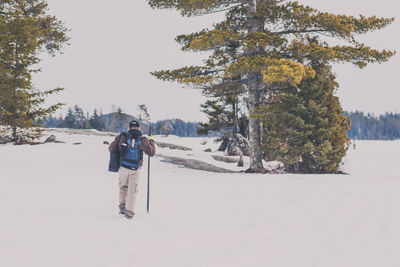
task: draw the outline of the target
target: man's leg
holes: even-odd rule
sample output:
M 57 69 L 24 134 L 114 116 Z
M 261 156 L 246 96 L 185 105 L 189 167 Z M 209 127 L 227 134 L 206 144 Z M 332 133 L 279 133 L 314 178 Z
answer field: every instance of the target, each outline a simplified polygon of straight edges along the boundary
M 132 216 L 135 214 L 134 211 L 136 200 L 136 198 L 138 191 L 139 169 L 138 171 L 131 170 L 129 171 L 128 186 L 128 190 L 126 198 L 125 210 L 125 214 L 128 216 Z
M 128 187 L 129 171 L 128 169 L 121 167 L 119 169 L 119 190 L 120 188 L 119 197 L 119 205 L 120 211 L 124 211 L 125 209 L 127 195 L 128 191 Z

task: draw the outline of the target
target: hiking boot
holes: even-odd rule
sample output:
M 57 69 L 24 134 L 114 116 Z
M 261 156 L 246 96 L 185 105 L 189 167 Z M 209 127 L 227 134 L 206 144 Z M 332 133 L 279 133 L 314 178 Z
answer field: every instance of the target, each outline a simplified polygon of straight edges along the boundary
M 133 215 L 131 216 L 125 213 L 124 216 L 126 218 L 130 220 L 133 218 Z

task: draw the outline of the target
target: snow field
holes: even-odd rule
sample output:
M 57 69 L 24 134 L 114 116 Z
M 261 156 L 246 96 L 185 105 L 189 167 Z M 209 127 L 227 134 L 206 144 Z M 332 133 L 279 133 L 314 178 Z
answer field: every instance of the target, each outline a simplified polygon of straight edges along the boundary
M 120 267 L 161 266 L 270 266 L 278 267 L 342 266 L 400 266 L 399 242 L 400 238 L 400 177 L 398 173 L 400 142 L 357 141 L 355 150 L 351 150 L 345 162 L 345 171 L 350 175 L 269 175 L 219 174 L 187 169 L 161 162 L 157 157 L 151 160 L 151 213 L 146 214 L 147 161 L 142 170 L 136 214 L 132 222 L 118 216 L 118 175 L 107 172 L 108 156 L 105 140 L 112 141 L 112 137 L 57 133 L 56 137 L 67 144 L 48 144 L 37 146 L 18 146 L 6 145 L 0 147 L 0 266 L 116 266 Z M 157 137 L 159 141 L 193 147 L 193 155 L 200 154 L 202 140 L 171 137 Z M 174 155 L 178 152 L 167 149 L 157 149 L 159 153 Z M 74 141 L 83 143 L 73 146 Z

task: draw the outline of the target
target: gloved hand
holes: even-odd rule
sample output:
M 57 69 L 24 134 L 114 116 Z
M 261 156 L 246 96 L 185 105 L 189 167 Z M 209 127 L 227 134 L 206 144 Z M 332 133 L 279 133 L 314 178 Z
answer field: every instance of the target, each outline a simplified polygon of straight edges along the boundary
M 154 142 L 154 140 L 152 136 L 147 136 L 148 141 L 153 142 Z

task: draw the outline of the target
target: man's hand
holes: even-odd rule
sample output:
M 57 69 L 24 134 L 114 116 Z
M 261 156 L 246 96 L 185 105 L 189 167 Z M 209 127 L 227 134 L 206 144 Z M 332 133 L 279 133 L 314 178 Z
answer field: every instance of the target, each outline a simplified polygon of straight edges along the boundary
M 155 155 L 155 143 L 154 139 L 150 136 L 147 137 L 148 142 L 144 142 L 142 143 L 144 152 L 149 156 L 152 157 Z

